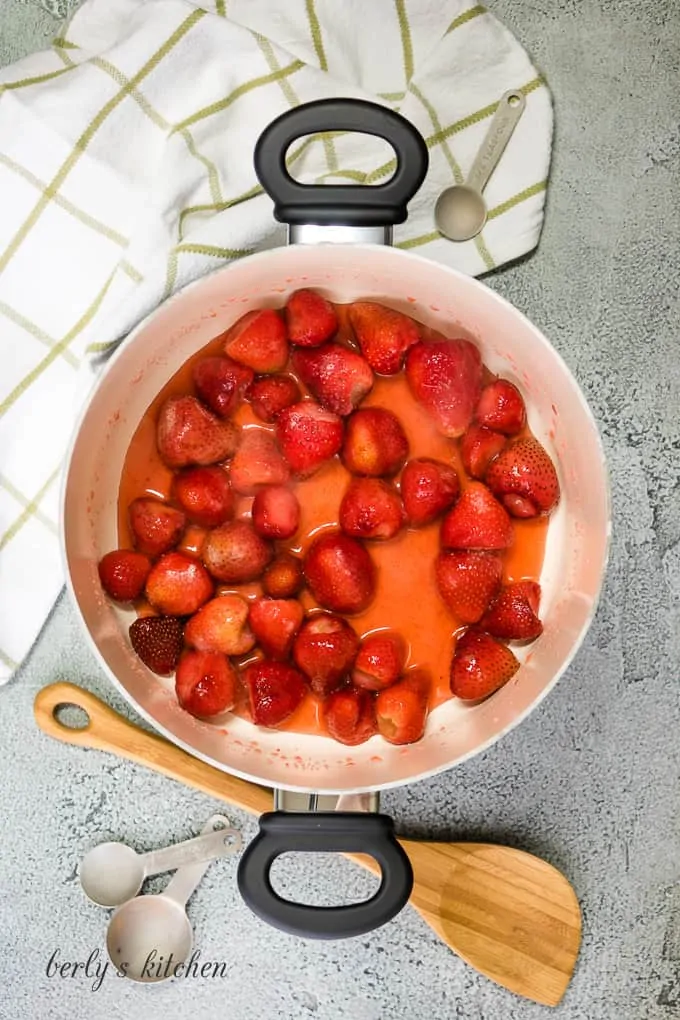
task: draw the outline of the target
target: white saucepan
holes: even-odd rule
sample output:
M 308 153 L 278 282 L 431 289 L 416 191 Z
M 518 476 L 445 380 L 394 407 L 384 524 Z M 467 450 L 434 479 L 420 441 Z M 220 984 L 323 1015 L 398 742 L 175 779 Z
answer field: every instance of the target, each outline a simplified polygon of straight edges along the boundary
M 276 217 L 290 224 L 290 246 L 248 257 L 194 283 L 163 304 L 131 333 L 108 365 L 81 416 L 70 453 L 63 495 L 63 543 L 70 590 L 94 653 L 114 685 L 149 723 L 173 742 L 220 769 L 283 790 L 343 794 L 380 790 L 431 776 L 477 754 L 519 723 L 553 687 L 574 657 L 593 617 L 605 570 L 611 528 L 607 472 L 597 426 L 575 379 L 548 340 L 517 310 L 480 282 L 418 256 L 389 247 L 390 225 L 404 220 L 406 203 L 424 178 L 428 157 L 421 138 L 409 123 L 384 108 L 354 101 L 309 103 L 276 120 L 262 135 L 255 154 L 258 176 L 276 202 Z M 451 336 L 457 324 L 476 339 L 487 367 L 519 384 L 526 399 L 530 427 L 557 463 L 562 497 L 551 521 L 541 585 L 544 629 L 514 679 L 485 702 L 468 707 L 453 698 L 430 714 L 424 739 L 404 747 L 391 746 L 378 737 L 349 749 L 327 738 L 261 729 L 235 716 L 220 727 L 196 720 L 178 706 L 173 682 L 153 675 L 132 651 L 126 631 L 135 614 L 111 604 L 101 589 L 96 566 L 105 552 L 117 547 L 117 498 L 123 463 L 131 438 L 150 403 L 184 362 L 251 308 L 284 305 L 288 294 L 300 287 L 314 288 L 337 303 L 369 298 L 390 305 Z M 358 130 L 386 137 L 396 149 L 398 168 L 392 181 L 380 187 L 308 187 L 289 179 L 283 156 L 294 138 L 328 129 Z M 333 916 L 304 907 L 284 916 L 268 881 L 268 859 L 285 848 L 320 849 L 289 833 L 288 842 L 256 862 L 265 901 L 248 892 L 247 862 L 241 884 L 246 899 L 261 916 L 289 930 L 328 938 L 368 930 L 396 912 L 408 896 L 408 876 L 402 873 L 392 884 L 392 908 L 387 909 L 384 889 L 372 899 L 373 916 L 346 913 L 366 905 L 338 908 Z M 352 845 L 344 845 L 337 832 L 327 833 L 323 849 L 374 849 L 375 837 L 358 826 Z M 385 859 L 382 884 L 390 884 L 387 873 L 407 866 Z M 316 828 L 328 815 L 312 815 Z M 267 839 L 286 839 L 268 832 Z

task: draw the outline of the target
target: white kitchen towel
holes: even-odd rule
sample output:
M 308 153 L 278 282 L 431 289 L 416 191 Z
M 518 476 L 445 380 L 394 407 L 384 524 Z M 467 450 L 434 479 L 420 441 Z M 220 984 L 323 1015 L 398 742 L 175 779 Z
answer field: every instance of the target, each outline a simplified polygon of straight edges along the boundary
M 0 71 L 0 682 L 9 678 L 30 649 L 64 582 L 57 533 L 60 469 L 78 410 L 106 351 L 172 291 L 227 262 L 285 241 L 284 229 L 272 219 L 272 203 L 257 184 L 252 161 L 253 146 L 265 125 L 290 107 L 316 98 L 345 96 L 367 98 L 397 109 L 418 127 L 427 140 L 431 168 L 404 224 L 395 229 L 395 244 L 477 276 L 527 252 L 537 244 L 542 222 L 552 137 L 552 107 L 546 84 L 517 40 L 482 6 L 457 0 L 269 0 L 86 0 L 51 49 Z M 457 245 L 438 236 L 432 214 L 441 189 L 465 178 L 502 92 L 520 88 L 528 98 L 525 113 L 487 189 L 489 222 L 476 240 Z M 390 176 L 392 152 L 384 142 L 357 135 L 325 134 L 301 141 L 292 151 L 294 172 L 302 181 L 377 182 Z

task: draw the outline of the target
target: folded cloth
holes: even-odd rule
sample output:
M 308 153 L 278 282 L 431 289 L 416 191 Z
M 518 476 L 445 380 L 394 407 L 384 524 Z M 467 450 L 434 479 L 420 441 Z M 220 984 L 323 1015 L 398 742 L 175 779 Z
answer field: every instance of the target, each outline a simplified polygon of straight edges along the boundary
M 255 176 L 252 155 L 258 135 L 270 120 L 298 103 L 329 96 L 367 98 L 398 110 L 418 127 L 427 140 L 431 163 L 426 181 L 410 205 L 409 221 L 395 229 L 395 244 L 477 276 L 527 252 L 537 244 L 542 222 L 552 136 L 552 108 L 547 86 L 518 42 L 483 6 L 457 0 L 213 0 L 86 0 L 49 51 L 36 54 L 0 72 L 0 655 L 0 682 L 9 678 L 30 649 L 64 581 L 57 531 L 59 478 L 74 420 L 107 350 L 168 295 L 191 280 L 227 262 L 286 241 Z M 433 209 L 440 190 L 465 178 L 502 92 L 519 88 L 528 98 L 525 112 L 485 193 L 490 214 L 482 235 L 461 245 L 444 240 L 434 228 Z M 326 132 L 301 141 L 291 148 L 291 168 L 302 181 L 377 182 L 390 176 L 392 152 L 381 139 Z

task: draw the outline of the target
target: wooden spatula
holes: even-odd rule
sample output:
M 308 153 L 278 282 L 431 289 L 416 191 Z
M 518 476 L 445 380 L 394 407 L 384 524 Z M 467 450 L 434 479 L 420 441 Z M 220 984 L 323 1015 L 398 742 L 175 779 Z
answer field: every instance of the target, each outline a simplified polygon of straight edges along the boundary
M 580 946 L 581 930 L 580 908 L 574 892 L 566 878 L 549 863 L 522 851 L 493 844 L 429 842 L 401 839 L 413 866 L 414 884 L 410 902 L 443 941 L 471 966 L 503 987 L 538 1003 L 554 1006 L 560 1002 L 573 973 Z M 271 791 L 217 770 L 156 735 L 148 733 L 117 714 L 94 695 L 70 683 L 59 682 L 42 689 L 35 698 L 34 711 L 38 726 L 47 734 L 66 743 L 112 752 L 257 815 L 273 809 Z M 65 725 L 55 715 L 56 708 L 66 705 L 76 705 L 88 715 L 89 723 L 79 730 Z M 373 859 L 359 854 L 348 857 L 377 874 L 379 869 Z

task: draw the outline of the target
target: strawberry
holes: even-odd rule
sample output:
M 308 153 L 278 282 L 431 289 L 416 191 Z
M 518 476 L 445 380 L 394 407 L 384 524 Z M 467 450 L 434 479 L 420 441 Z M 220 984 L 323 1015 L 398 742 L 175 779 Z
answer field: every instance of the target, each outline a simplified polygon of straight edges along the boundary
M 204 566 L 194 558 L 179 552 L 168 552 L 162 556 L 153 567 L 147 579 L 145 589 L 147 598 L 151 605 L 161 613 L 166 615 L 183 616 L 191 615 L 213 595 L 213 583 Z
M 157 427 L 157 446 L 162 459 L 172 469 L 194 464 L 205 465 L 217 463 L 231 456 L 237 447 L 238 431 L 231 421 L 221 421 L 192 396 L 170 397 L 161 407 Z
M 203 545 L 202 554 L 203 561 L 211 575 L 220 581 L 238 584 L 254 580 L 260 576 L 272 557 L 271 546 L 260 537 L 248 521 L 237 520 L 224 524 L 210 532 Z
M 262 586 L 265 593 L 271 597 L 277 599 L 289 598 L 297 594 L 303 586 L 304 582 L 302 564 L 298 558 L 287 552 L 283 552 L 276 556 L 264 572 L 262 579 Z
M 458 552 L 440 552 L 436 562 L 436 582 L 440 595 L 450 611 L 462 623 L 476 623 L 481 618 L 500 586 L 502 575 L 502 567 L 501 558 L 493 553 L 472 551 Z
M 279 313 L 272 309 L 262 309 L 247 313 L 226 333 L 224 349 L 225 353 L 235 361 L 261 374 L 275 373 L 281 371 L 288 361 L 289 350 L 285 324 Z
M 305 557 L 304 568 L 305 579 L 318 603 L 329 610 L 341 613 L 356 613 L 366 608 L 373 598 L 376 584 L 375 568 L 370 556 L 364 547 L 354 539 L 337 532 L 324 532 L 313 541 Z
M 512 583 L 501 590 L 489 606 L 480 623 L 480 628 L 492 635 L 505 640 L 532 641 L 542 633 L 543 626 L 538 616 L 541 592 L 540 585 L 532 581 L 522 581 Z
M 281 540 L 291 538 L 298 529 L 300 518 L 300 505 L 296 496 L 290 489 L 283 486 L 270 486 L 260 490 L 256 495 L 252 507 L 252 520 L 254 528 L 262 537 Z
M 280 451 L 273 435 L 261 428 L 250 428 L 244 431 L 240 445 L 234 456 L 230 466 L 230 477 L 232 486 L 239 494 L 253 495 L 261 486 L 286 484 L 290 475 L 290 470 Z
M 524 401 L 520 392 L 513 384 L 504 379 L 497 379 L 482 390 L 475 412 L 475 419 L 481 425 L 510 436 L 515 435 L 523 429 L 526 423 L 526 411 Z
M 356 411 L 348 418 L 342 453 L 342 459 L 348 471 L 356 475 L 382 476 L 394 474 L 402 465 L 408 455 L 409 447 L 407 438 L 399 420 L 391 411 L 376 406 Z
M 368 692 L 349 688 L 345 688 L 331 693 L 323 704 L 323 715 L 329 735 L 338 742 L 352 747 L 364 742 L 377 733 L 377 726 L 374 700 Z
M 406 644 L 398 633 L 389 631 L 378 631 L 366 636 L 362 642 L 354 666 L 352 677 L 354 684 L 358 687 L 372 691 L 382 690 L 395 682 L 402 673 L 406 662 L 407 654 Z
M 246 670 L 244 676 L 248 688 L 252 717 L 255 724 L 274 728 L 287 719 L 301 703 L 307 690 L 303 677 L 298 670 L 287 664 L 268 660 L 263 660 L 252 664 Z
M 128 509 L 128 519 L 135 546 L 139 552 L 154 558 L 178 544 L 186 524 L 186 518 L 184 513 L 156 499 L 142 497 L 133 500 Z
M 356 335 L 363 356 L 374 371 L 382 375 L 394 375 L 401 370 L 406 352 L 410 347 L 419 342 L 420 334 L 418 326 L 413 319 L 397 311 L 374 302 L 353 302 L 349 310 L 349 318 Z
M 422 670 L 412 670 L 391 686 L 376 695 L 375 707 L 378 730 L 381 736 L 390 743 L 398 745 L 412 743 L 423 737 L 428 710 L 428 699 L 431 680 L 428 673 Z
M 330 339 L 338 330 L 338 320 L 336 312 L 332 304 L 315 291 L 303 288 L 291 294 L 285 308 L 285 315 L 290 341 L 294 344 L 305 347 L 315 347 Z
M 400 481 L 400 491 L 408 523 L 412 526 L 419 527 L 432 522 L 454 504 L 460 491 L 458 475 L 453 467 L 443 462 L 426 458 L 419 458 L 409 461 L 404 467 Z
M 102 586 L 107 594 L 116 601 L 125 602 L 133 601 L 141 594 L 151 567 L 151 563 L 148 557 L 140 552 L 124 549 L 117 549 L 106 554 L 99 563 L 98 570 L 99 576 Z
M 186 711 L 198 718 L 208 718 L 230 710 L 234 707 L 237 687 L 237 672 L 224 654 L 211 651 L 188 651 L 182 657 L 177 668 L 175 684 L 176 692 L 180 706 Z
M 513 526 L 507 511 L 494 497 L 486 486 L 480 482 L 471 482 L 463 493 L 457 503 L 444 519 L 441 531 L 441 543 L 444 548 L 459 549 L 498 550 L 507 548 L 513 543 Z
M 318 348 L 295 351 L 292 357 L 293 366 L 299 377 L 322 406 L 343 417 L 349 414 L 357 407 L 372 388 L 374 381 L 373 371 L 361 355 L 349 348 L 336 343 L 329 342 Z
M 336 415 L 312 401 L 304 401 L 285 409 L 277 416 L 277 436 L 284 456 L 295 474 L 304 477 L 312 474 L 325 462 L 337 454 L 342 446 L 343 432 L 342 420 Z
M 519 669 L 520 664 L 510 649 L 487 634 L 474 630 L 468 630 L 457 641 L 451 666 L 450 687 L 453 694 L 463 700 L 477 700 L 488 697 L 512 678 Z
M 247 601 L 235 594 L 224 594 L 205 603 L 189 620 L 185 629 L 185 642 L 199 651 L 214 651 L 227 655 L 240 656 L 250 651 L 255 646 L 255 638 L 248 625 L 249 608 Z
M 296 637 L 293 649 L 293 657 L 296 664 L 307 677 L 313 692 L 324 697 L 337 687 L 347 676 L 355 659 L 359 645 L 359 639 L 352 627 L 341 617 L 326 613 L 319 613 L 310 617 L 304 624 Z
M 481 357 L 478 348 L 466 339 L 450 339 L 433 342 L 420 342 L 409 350 L 406 361 L 406 376 L 413 397 L 430 413 L 441 433 L 454 439 L 463 434 L 470 422 L 481 391 Z
M 356 538 L 373 539 L 388 539 L 394 537 L 404 524 L 404 512 L 399 494 L 393 486 L 379 478 L 353 478 L 340 503 L 339 522 L 342 529 L 346 534 Z
M 544 447 L 532 437 L 513 440 L 491 464 L 486 473 L 486 483 L 514 517 L 530 517 L 550 513 L 559 502 L 560 488 L 554 465 Z
M 228 475 L 222 467 L 216 466 L 188 468 L 175 476 L 173 482 L 173 496 L 188 518 L 194 523 L 204 527 L 213 527 L 224 523 L 231 515 L 233 507 L 233 498 Z
M 254 601 L 250 608 L 250 624 L 259 645 L 266 656 L 272 659 L 286 659 L 290 652 L 295 636 L 300 628 L 304 617 L 304 611 L 298 600 L 261 598 Z
M 160 675 L 168 675 L 174 671 L 179 660 L 183 645 L 182 625 L 175 616 L 149 616 L 137 619 L 129 626 L 129 635 L 132 647 L 144 664 L 153 672 Z
M 461 453 L 463 464 L 468 475 L 473 478 L 479 479 L 483 478 L 490 463 L 504 448 L 507 441 L 505 436 L 488 428 L 479 425 L 471 424 L 463 436 L 461 442 Z
M 274 421 L 279 412 L 301 400 L 301 391 L 295 379 L 286 375 L 271 375 L 257 378 L 248 389 L 247 396 L 251 404 L 253 411 L 260 420 L 269 423 Z
M 252 369 L 240 364 L 225 356 L 214 356 L 202 359 L 195 364 L 193 371 L 194 386 L 200 399 L 214 414 L 221 418 L 226 418 L 232 415 L 242 403 L 246 392 L 255 377 Z

